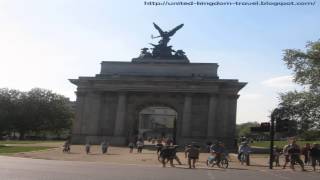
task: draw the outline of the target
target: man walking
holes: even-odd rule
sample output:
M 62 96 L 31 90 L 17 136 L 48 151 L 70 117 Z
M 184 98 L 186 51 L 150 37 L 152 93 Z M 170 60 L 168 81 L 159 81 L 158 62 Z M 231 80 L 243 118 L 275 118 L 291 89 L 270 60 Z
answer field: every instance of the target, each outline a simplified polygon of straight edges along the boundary
M 319 144 L 314 143 L 311 148 L 310 151 L 311 162 L 313 169 L 313 171 L 316 171 L 316 167 L 317 161 L 320 166 L 320 149 Z
M 294 171 L 294 166 L 297 162 L 301 167 L 301 170 L 304 171 L 305 171 L 303 162 L 302 161 L 300 158 L 301 151 L 299 146 L 297 145 L 295 140 L 293 140 L 292 143 L 291 147 L 288 150 L 288 154 L 289 152 L 290 158 L 291 167 Z
M 190 145 L 188 145 L 185 151 L 185 157 L 188 158 L 188 162 L 189 168 L 195 168 L 195 164 L 198 159 L 199 159 L 200 150 L 198 146 L 197 146 L 193 143 Z

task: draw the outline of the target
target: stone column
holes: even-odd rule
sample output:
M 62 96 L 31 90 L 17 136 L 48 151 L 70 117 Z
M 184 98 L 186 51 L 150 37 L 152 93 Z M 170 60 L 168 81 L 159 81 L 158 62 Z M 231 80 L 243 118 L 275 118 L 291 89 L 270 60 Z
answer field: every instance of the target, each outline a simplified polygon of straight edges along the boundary
M 210 95 L 209 104 L 208 114 L 207 131 L 207 137 L 209 138 L 216 137 L 217 125 L 218 123 L 216 117 L 216 113 L 217 103 L 218 99 L 216 95 L 212 94 Z
M 101 104 L 100 96 L 100 92 L 94 92 L 92 91 L 91 93 L 90 91 L 86 97 L 84 113 L 84 118 L 85 123 L 81 123 L 83 124 L 82 129 L 83 127 L 83 133 L 85 132 L 86 135 L 91 136 L 97 136 L 99 131 L 98 127 L 100 116 L 100 102 Z
M 115 136 L 122 136 L 124 131 L 125 120 L 126 110 L 126 94 L 122 92 L 118 94 L 118 101 L 116 117 L 114 133 Z
M 75 118 L 72 124 L 72 143 L 83 143 L 83 133 L 84 133 L 82 129 L 83 124 L 85 123 L 84 113 L 85 107 L 86 92 L 79 92 L 79 91 L 75 94 L 77 94 L 76 107 Z
M 73 123 L 73 128 L 72 133 L 77 135 L 81 134 L 81 128 L 83 121 L 83 116 L 85 101 L 86 92 L 76 92 L 77 97 L 76 102 L 76 108 L 75 119 Z
M 227 133 L 229 137 L 235 137 L 236 125 L 236 121 L 237 105 L 237 100 L 239 96 L 237 95 L 231 95 L 233 96 L 229 96 L 229 102 L 228 104 L 229 108 L 228 115 L 229 113 L 228 119 L 228 123 L 229 127 Z
M 192 98 L 191 94 L 187 94 L 185 97 L 184 104 L 183 114 L 182 129 L 182 136 L 187 137 L 189 137 L 191 134 L 191 114 L 192 102 Z

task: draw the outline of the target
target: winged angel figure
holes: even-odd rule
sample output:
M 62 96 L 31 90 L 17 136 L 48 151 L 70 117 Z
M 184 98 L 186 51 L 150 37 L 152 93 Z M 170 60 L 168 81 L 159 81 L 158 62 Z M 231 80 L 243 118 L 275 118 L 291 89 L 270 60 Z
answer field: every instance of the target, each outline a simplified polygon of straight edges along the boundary
M 170 41 L 170 37 L 174 35 L 176 32 L 177 31 L 183 27 L 184 25 L 185 24 L 181 24 L 168 32 L 169 31 L 163 31 L 157 24 L 153 23 L 154 26 L 158 31 L 160 35 L 156 37 L 152 37 L 153 39 L 155 38 L 159 38 L 159 37 L 163 38 L 159 41 L 159 45 L 162 46 L 168 47 L 167 46 L 168 42 Z

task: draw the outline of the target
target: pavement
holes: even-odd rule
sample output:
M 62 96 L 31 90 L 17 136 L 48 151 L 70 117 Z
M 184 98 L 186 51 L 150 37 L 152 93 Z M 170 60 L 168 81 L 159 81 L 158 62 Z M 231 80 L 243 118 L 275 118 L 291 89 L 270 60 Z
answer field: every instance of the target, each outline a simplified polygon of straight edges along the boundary
M 232 179 L 245 180 L 299 180 L 303 179 L 314 180 L 319 180 L 320 174 L 319 172 L 306 172 L 286 170 L 268 170 L 267 168 L 253 169 L 240 169 L 236 168 L 220 169 L 189 169 L 184 167 L 168 168 L 162 168 L 158 165 L 134 164 L 134 165 L 100 162 L 67 161 L 37 159 L 0 156 L 0 180 L 110 180 L 157 180 L 164 179 L 169 180 L 173 179 L 178 180 L 228 180 Z
M 11 157 L 4 156 L 0 156 L 0 180 L 21 180 L 33 180 L 42 179 L 46 180 L 57 179 L 75 179 L 79 180 L 86 179 L 142 179 L 182 179 L 186 180 L 190 179 L 195 180 L 200 178 L 213 180 L 228 179 L 243 179 L 248 180 L 252 179 L 267 180 L 278 180 L 288 179 L 293 180 L 297 179 L 308 178 L 308 180 L 319 179 L 320 175 L 320 168 L 315 172 L 311 172 L 311 167 L 307 166 L 307 172 L 301 172 L 298 166 L 295 172 L 288 168 L 284 170 L 280 167 L 275 167 L 273 171 L 268 169 L 268 155 L 251 155 L 251 166 L 242 165 L 237 161 L 235 153 L 230 155 L 229 169 L 222 169 L 215 167 L 206 167 L 206 160 L 209 155 L 208 153 L 201 153 L 199 160 L 196 165 L 198 169 L 188 169 L 187 162 L 182 151 L 178 155 L 183 164 L 178 166 L 175 161 L 176 167 L 174 168 L 170 167 L 162 168 L 160 163 L 157 159 L 156 151 L 144 149 L 142 153 L 137 153 L 135 149 L 134 153 L 129 153 L 129 149 L 125 147 L 110 147 L 107 154 L 102 154 L 99 146 L 91 146 L 91 153 L 87 155 L 83 146 L 77 145 L 71 145 L 71 153 L 62 153 L 61 143 L 55 144 L 43 144 L 54 148 L 47 150 L 12 154 Z

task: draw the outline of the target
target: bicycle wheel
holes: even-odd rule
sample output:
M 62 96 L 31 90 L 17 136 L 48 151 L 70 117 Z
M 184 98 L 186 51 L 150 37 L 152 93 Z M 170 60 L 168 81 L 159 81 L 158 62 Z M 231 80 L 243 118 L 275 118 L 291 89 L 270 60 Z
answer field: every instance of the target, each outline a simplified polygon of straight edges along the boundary
M 249 155 L 250 154 L 246 155 L 246 165 L 249 166 L 250 166 L 250 159 Z
M 228 168 L 228 164 L 229 166 L 228 161 L 227 159 L 222 159 L 220 162 L 220 167 L 223 168 Z
M 214 160 L 207 160 L 206 163 L 208 167 L 213 167 L 214 165 Z
M 241 166 L 242 165 L 243 165 L 245 161 L 245 155 L 243 153 L 240 157 Z

